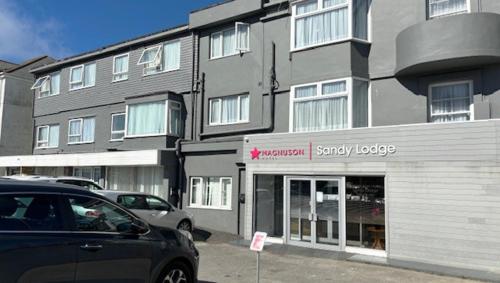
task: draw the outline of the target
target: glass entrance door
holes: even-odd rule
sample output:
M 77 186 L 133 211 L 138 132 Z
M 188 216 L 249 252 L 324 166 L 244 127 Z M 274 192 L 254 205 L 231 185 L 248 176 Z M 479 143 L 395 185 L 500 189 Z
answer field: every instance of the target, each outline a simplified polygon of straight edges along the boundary
M 313 246 L 335 247 L 339 246 L 340 232 L 340 208 L 341 178 L 317 178 L 289 178 L 287 184 L 287 191 L 289 204 L 288 223 L 288 241 L 292 243 L 300 245 Z

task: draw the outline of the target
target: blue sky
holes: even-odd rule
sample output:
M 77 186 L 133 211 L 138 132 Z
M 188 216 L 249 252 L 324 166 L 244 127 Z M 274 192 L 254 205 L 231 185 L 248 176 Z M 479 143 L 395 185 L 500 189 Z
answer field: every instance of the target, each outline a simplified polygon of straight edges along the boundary
M 0 0 L 0 59 L 18 63 L 33 57 L 46 54 L 58 59 L 77 54 L 145 34 L 186 23 L 190 11 L 220 2 L 220 0 L 78 0 Z

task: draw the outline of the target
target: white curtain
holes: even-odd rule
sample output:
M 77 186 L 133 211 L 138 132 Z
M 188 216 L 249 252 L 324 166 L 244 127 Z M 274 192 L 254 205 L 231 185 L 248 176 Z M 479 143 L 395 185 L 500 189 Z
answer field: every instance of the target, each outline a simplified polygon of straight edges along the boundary
M 49 147 L 56 147 L 58 146 L 59 138 L 59 125 L 53 125 L 55 126 L 50 126 L 49 137 Z
M 353 93 L 352 95 L 353 119 L 352 123 L 353 127 L 368 127 L 368 82 L 359 80 L 353 80 Z
M 230 179 L 222 179 L 221 196 L 221 204 L 223 207 L 227 207 L 230 206 L 229 199 L 230 201 L 230 196 L 232 188 L 232 180 Z
M 338 81 L 340 82 L 327 83 L 323 84 L 322 87 L 322 95 L 326 95 L 339 93 L 346 92 L 346 81 Z
M 213 33 L 211 37 L 211 58 L 218 57 L 222 56 L 221 43 L 222 37 L 222 33 Z
M 84 71 L 84 86 L 90 86 L 95 84 L 96 72 L 96 64 L 94 63 L 86 65 L 85 64 Z
M 71 70 L 70 81 L 71 82 L 78 82 L 82 80 L 82 67 L 77 67 L 79 68 L 74 68 Z
M 181 46 L 181 45 L 180 41 L 178 41 L 174 42 L 166 43 L 163 50 L 164 54 L 163 58 L 164 62 L 164 70 L 173 70 L 178 69 L 180 68 Z
M 221 193 L 220 182 L 220 178 L 216 177 L 209 177 L 207 182 L 206 188 L 207 186 L 207 195 L 206 200 L 207 198 L 207 204 L 204 205 L 206 205 L 216 207 L 220 207 L 221 203 Z
M 316 85 L 312 85 L 310 86 L 300 87 L 295 89 L 295 98 L 299 98 L 312 97 L 317 95 L 317 87 Z
M 85 118 L 83 121 L 83 125 L 82 142 L 90 142 L 94 141 L 95 125 L 95 118 Z
M 324 5 L 323 3 L 324 8 L 330 7 L 341 4 L 346 4 L 347 2 L 347 0 L 324 0 Z M 360 0 L 363 1 L 367 1 L 365 0 Z
M 114 74 L 115 72 L 114 79 L 115 80 L 122 80 L 127 79 L 128 75 L 127 76 L 129 60 L 128 54 L 127 56 L 116 57 L 115 59 Z
M 202 188 L 201 179 L 197 178 L 193 178 L 192 181 L 191 185 L 190 200 L 190 204 L 200 205 L 198 204 L 200 204 L 201 188 Z
M 467 0 L 429 0 L 429 16 L 432 17 L 445 15 L 458 13 L 462 12 L 467 11 Z
M 106 188 L 109 189 L 114 190 L 133 191 L 135 187 L 135 175 L 133 167 L 108 167 L 107 174 L 106 176 L 107 180 Z
M 467 82 L 462 84 L 451 85 L 432 87 L 432 110 L 433 122 L 462 121 L 470 120 L 470 114 L 465 112 L 469 112 L 471 103 L 470 94 L 470 86 Z M 458 114 L 453 114 L 445 115 L 448 113 L 452 113 L 455 112 L 463 112 Z
M 232 96 L 230 97 L 226 97 L 222 99 L 222 117 L 221 122 L 224 123 L 234 123 L 238 121 L 238 97 L 236 96 Z
M 299 15 L 303 14 L 317 10 L 318 6 L 318 4 L 317 0 L 311 0 L 313 1 L 308 1 L 303 3 L 297 4 L 296 9 L 296 14 Z M 327 2 L 326 0 L 325 2 Z
M 60 73 L 55 74 L 51 75 L 50 80 L 50 94 L 54 95 L 55 94 L 59 94 L 60 92 Z
M 147 135 L 160 134 L 165 133 L 165 104 L 164 100 L 159 102 L 138 104 L 134 105 L 129 105 L 128 115 L 127 132 L 128 135 Z
M 210 119 L 211 123 L 220 123 L 221 121 L 220 112 L 221 114 L 221 99 L 215 99 L 211 100 L 211 106 Z
M 155 195 L 163 198 L 168 199 L 168 191 L 163 184 L 163 167 L 155 167 L 151 166 L 149 167 L 108 167 L 107 174 L 107 181 L 106 188 L 111 190 L 130 191 L 143 192 Z
M 321 131 L 338 129 L 347 128 L 347 97 L 338 97 L 334 98 L 330 98 L 299 102 L 295 102 L 294 107 L 294 132 Z
M 47 146 L 47 142 L 49 134 L 49 128 L 47 127 L 41 127 L 39 128 L 38 129 L 37 146 L 42 147 Z
M 250 27 L 248 24 L 244 24 L 238 23 L 237 25 L 236 23 L 237 31 L 237 44 L 236 48 L 239 50 L 249 50 L 249 31 Z
M 331 41 L 342 39 L 347 37 L 348 29 L 348 7 L 337 9 L 335 10 L 298 19 L 296 21 L 295 47 L 299 48 Z
M 231 30 L 224 31 L 223 34 L 223 56 L 234 54 L 236 49 L 236 41 L 235 30 L 233 29 L 229 29 Z
M 240 97 L 240 120 L 243 121 L 249 121 L 249 95 L 245 95 Z
M 368 17 L 369 7 L 372 0 L 353 0 L 353 21 L 354 19 L 353 27 L 354 37 L 361 39 L 368 40 Z
M 70 137 L 69 138 L 69 142 L 80 142 L 81 140 L 81 135 L 80 137 L 81 129 L 81 120 L 73 120 L 75 121 L 71 121 L 69 125 L 69 133 Z

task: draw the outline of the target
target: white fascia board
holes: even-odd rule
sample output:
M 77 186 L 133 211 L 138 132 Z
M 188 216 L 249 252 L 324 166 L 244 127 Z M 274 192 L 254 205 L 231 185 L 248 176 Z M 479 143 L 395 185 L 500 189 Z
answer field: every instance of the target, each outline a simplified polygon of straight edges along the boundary
M 44 167 L 87 166 L 156 166 L 161 165 L 161 150 L 141 150 L 139 151 L 105 152 L 101 153 L 64 154 L 32 155 L 8 156 L 0 157 L 0 167 Z

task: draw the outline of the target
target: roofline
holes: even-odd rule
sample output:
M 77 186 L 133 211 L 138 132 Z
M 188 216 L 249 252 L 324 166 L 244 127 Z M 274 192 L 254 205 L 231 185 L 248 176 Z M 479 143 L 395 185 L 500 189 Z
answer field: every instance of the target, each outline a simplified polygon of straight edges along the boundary
M 96 56 L 105 54 L 113 52 L 126 47 L 162 38 L 163 37 L 178 34 L 184 32 L 189 31 L 189 27 L 188 23 L 183 25 L 177 26 L 169 29 L 145 35 L 128 40 L 123 41 L 118 43 L 102 47 L 93 51 L 82 53 L 77 55 L 62 59 L 50 64 L 33 69 L 29 72 L 34 73 L 38 73 L 42 72 L 47 71 L 54 68 L 77 61 L 91 58 Z
M 211 8 L 215 7 L 231 2 L 236 1 L 234 0 L 223 0 L 223 1 L 209 5 L 208 6 L 197 9 L 190 12 L 189 14 L 191 14 L 206 10 L 210 9 Z
M 32 59 L 17 65 L 16 67 L 6 70 L 5 69 L 5 73 L 11 73 L 25 67 L 35 63 L 42 60 L 43 59 L 49 58 L 49 56 L 48 55 L 44 55 Z

